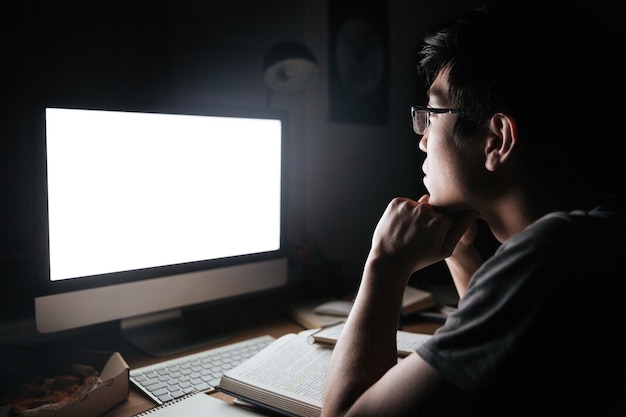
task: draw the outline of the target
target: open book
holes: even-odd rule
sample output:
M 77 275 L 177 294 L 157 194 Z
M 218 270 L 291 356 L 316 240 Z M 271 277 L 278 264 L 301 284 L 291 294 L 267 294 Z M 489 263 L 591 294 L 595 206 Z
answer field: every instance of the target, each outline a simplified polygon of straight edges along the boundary
M 218 389 L 237 398 L 287 416 L 320 417 L 326 373 L 334 345 L 344 324 L 343 323 L 320 330 L 307 330 L 296 334 L 292 333 L 282 336 L 251 358 L 234 368 L 225 372 L 221 379 Z M 407 351 L 410 339 L 415 347 L 427 340 L 430 335 L 418 334 L 399 331 L 398 342 L 403 344 L 403 352 Z M 399 356 L 404 356 L 400 351 Z
M 430 338 L 430 334 L 417 333 L 399 330 L 396 332 L 396 341 L 398 353 L 398 357 L 406 357 L 416 349 L 420 345 Z M 341 322 L 336 324 L 325 327 L 311 333 L 309 337 L 309 342 L 324 343 L 334 345 L 339 337 L 345 323 Z

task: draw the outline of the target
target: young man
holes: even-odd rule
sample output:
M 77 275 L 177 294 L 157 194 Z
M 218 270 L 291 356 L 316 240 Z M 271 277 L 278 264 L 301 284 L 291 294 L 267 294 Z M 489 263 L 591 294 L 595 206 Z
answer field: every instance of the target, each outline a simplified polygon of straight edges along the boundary
M 626 312 L 622 307 L 625 245 L 623 201 L 621 190 L 617 144 L 623 140 L 620 75 L 613 60 L 619 53 L 591 23 L 592 18 L 563 2 L 546 7 L 535 1 L 494 2 L 443 26 L 425 38 L 419 66 L 429 85 L 426 106 L 411 108 L 415 133 L 421 136 L 419 147 L 426 155 L 423 166 L 426 194 L 417 201 L 398 197 L 390 203 L 376 227 L 355 303 L 329 365 L 322 416 L 464 416 L 623 415 L 624 380 Z M 403 291 L 412 273 L 441 260 L 446 262 L 460 297 L 458 308 L 431 339 L 406 358 L 397 362 L 395 336 Z M 501 244 L 494 255 L 483 261 L 473 243 L 479 218 L 485 222 Z

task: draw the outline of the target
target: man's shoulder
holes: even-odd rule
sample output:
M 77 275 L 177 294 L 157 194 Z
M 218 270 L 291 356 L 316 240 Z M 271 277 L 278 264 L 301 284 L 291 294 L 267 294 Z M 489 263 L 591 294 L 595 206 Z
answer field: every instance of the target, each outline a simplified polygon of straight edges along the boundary
M 532 231 L 564 231 L 569 229 L 578 233 L 584 232 L 585 230 L 603 232 L 615 232 L 616 227 L 624 223 L 626 202 L 625 195 L 621 193 L 616 193 L 608 196 L 591 208 L 552 212 L 539 219 L 528 228 Z
M 614 246 L 624 245 L 624 226 L 625 222 L 624 195 L 612 195 L 599 204 L 592 208 L 551 212 L 542 217 L 508 240 L 505 246 L 510 248 L 515 247 L 531 247 L 533 251 L 545 251 L 551 252 L 558 248 L 562 251 L 567 248 L 573 249 L 576 247 L 580 249 L 591 246 Z

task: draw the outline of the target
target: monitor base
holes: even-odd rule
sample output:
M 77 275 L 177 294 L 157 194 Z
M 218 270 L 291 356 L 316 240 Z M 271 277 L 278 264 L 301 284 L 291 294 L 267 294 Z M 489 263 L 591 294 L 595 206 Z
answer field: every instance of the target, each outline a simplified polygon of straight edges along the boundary
M 231 336 L 220 333 L 212 333 L 213 328 L 207 324 L 203 325 L 184 317 L 181 310 L 177 309 L 166 312 L 162 312 L 133 318 L 123 319 L 120 323 L 121 333 L 129 342 L 146 354 L 153 357 L 164 357 L 184 353 L 193 349 L 198 348 L 226 340 Z

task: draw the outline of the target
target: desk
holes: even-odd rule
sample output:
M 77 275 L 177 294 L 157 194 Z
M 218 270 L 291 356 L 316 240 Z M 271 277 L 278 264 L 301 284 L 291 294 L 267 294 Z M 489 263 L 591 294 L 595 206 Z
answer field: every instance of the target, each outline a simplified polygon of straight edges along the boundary
M 264 325 L 252 327 L 235 332 L 228 340 L 210 346 L 205 348 L 201 348 L 184 353 L 186 354 L 201 351 L 207 348 L 212 348 L 257 336 L 268 334 L 275 337 L 279 337 L 287 333 L 296 333 L 304 329 L 300 325 L 286 317 L 284 318 L 278 318 Z M 103 417 L 129 417 L 155 406 L 155 404 L 141 393 L 131 384 L 130 393 L 128 399 L 101 416 Z M 119 340 L 115 342 L 118 346 L 116 351 L 120 352 L 128 364 L 132 368 L 148 365 L 166 359 L 148 357 L 124 340 Z M 432 334 L 440 324 L 434 323 L 424 322 L 406 321 L 404 329 L 409 331 Z M 228 397 L 221 393 L 214 393 L 214 395 L 228 401 Z

